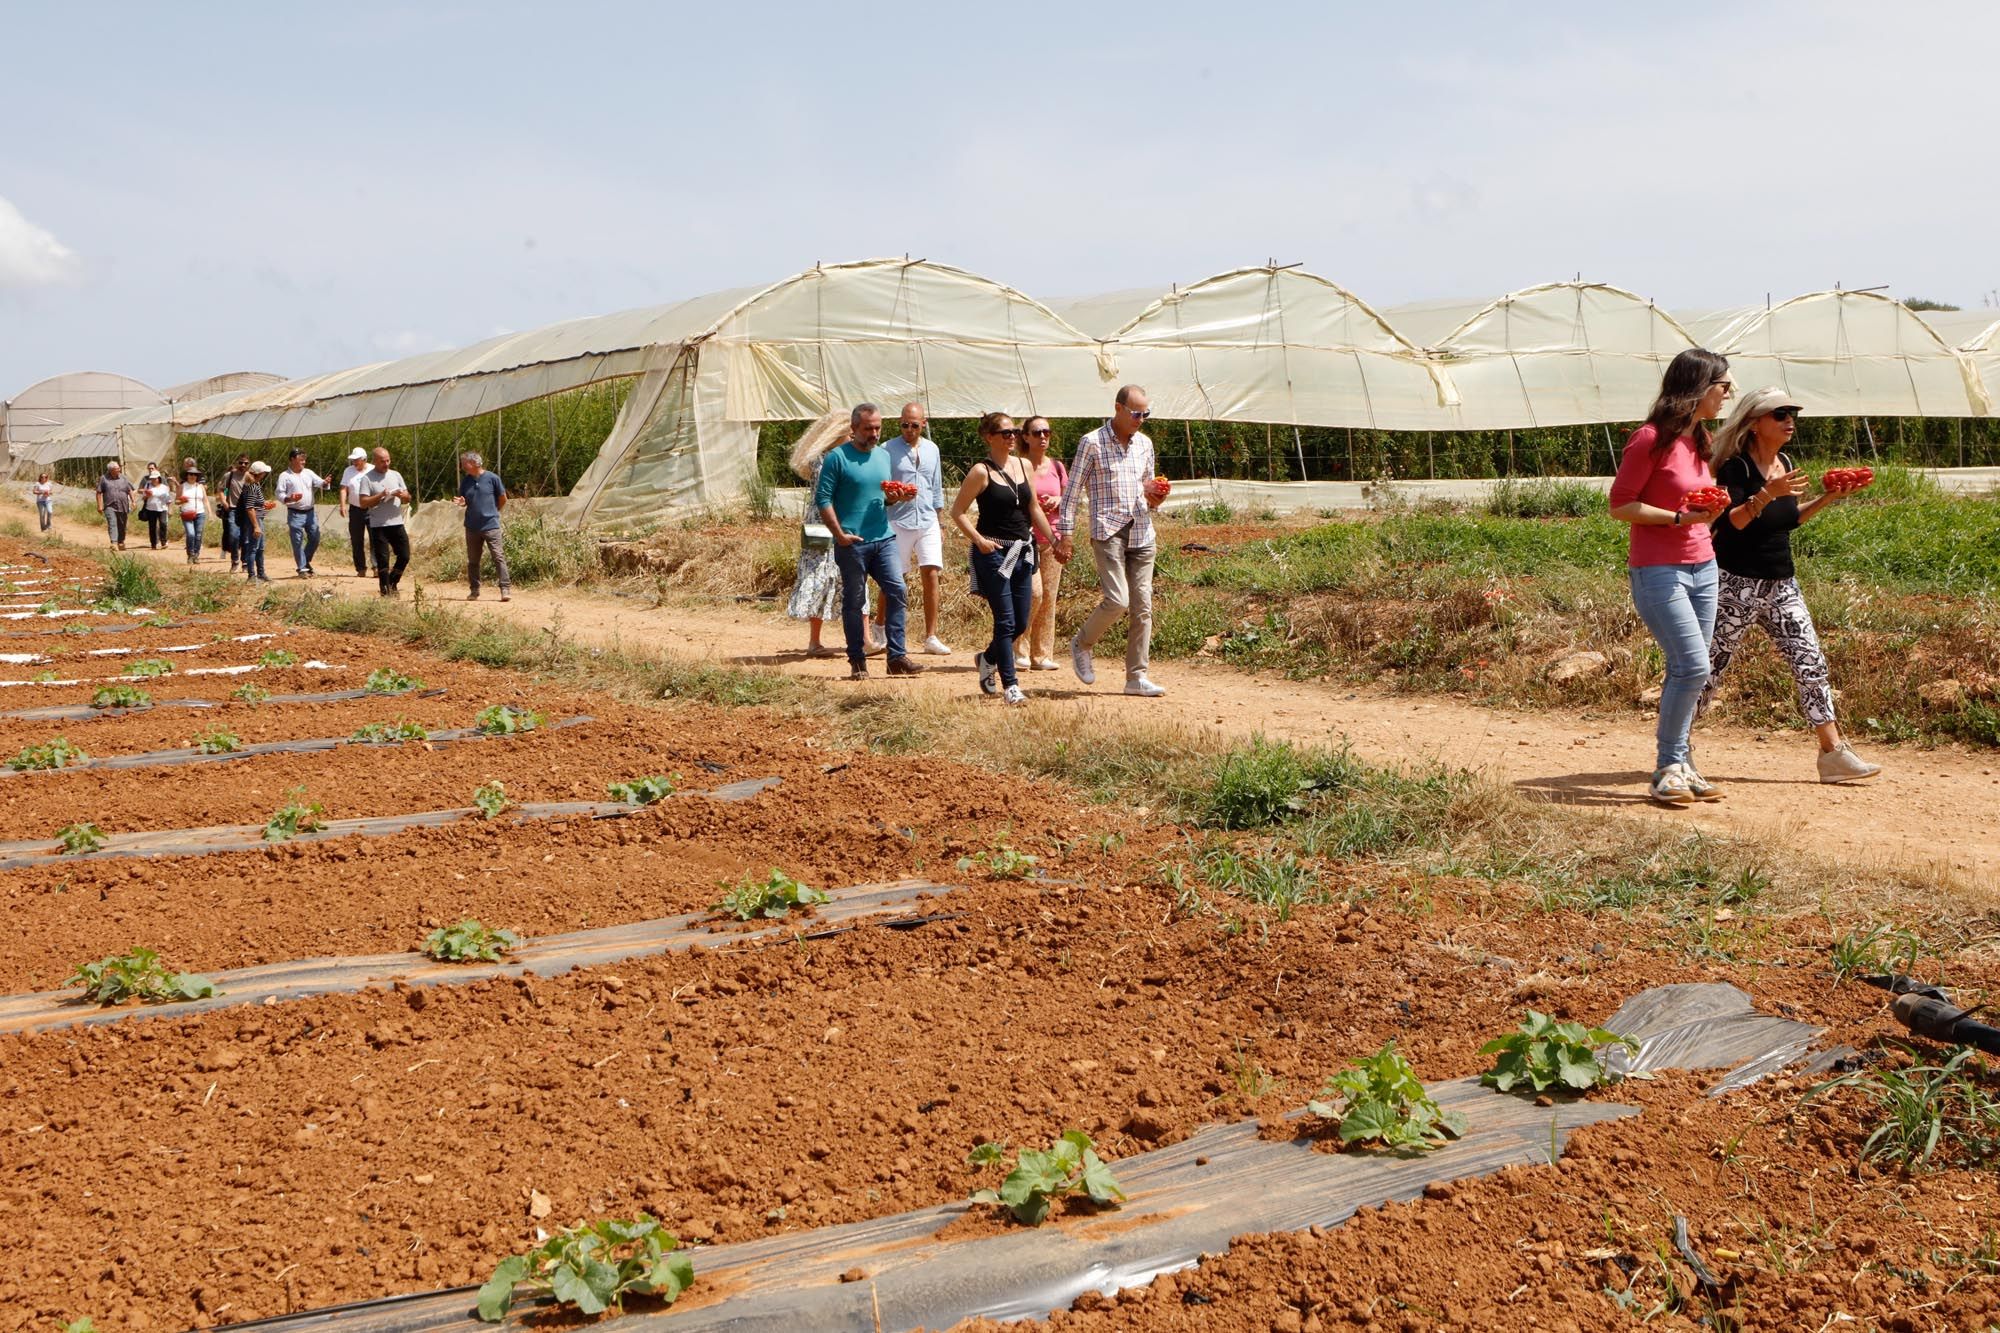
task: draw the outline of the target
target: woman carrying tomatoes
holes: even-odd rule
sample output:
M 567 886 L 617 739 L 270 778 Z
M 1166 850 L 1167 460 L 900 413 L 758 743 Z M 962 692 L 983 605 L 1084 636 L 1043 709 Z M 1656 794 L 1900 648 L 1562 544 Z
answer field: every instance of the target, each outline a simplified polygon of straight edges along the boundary
M 1718 417 L 1732 389 L 1725 357 L 1694 347 L 1679 353 L 1667 367 L 1659 394 L 1644 423 L 1629 438 L 1610 492 L 1610 516 L 1631 526 L 1628 571 L 1635 608 L 1662 649 L 1667 663 L 1656 731 L 1656 764 L 1648 794 L 1661 803 L 1677 806 L 1720 797 L 1720 792 L 1695 771 L 1688 736 L 1708 673 L 1708 646 L 1716 619 L 1717 571 L 1709 526 L 1722 508 L 1689 508 L 1689 495 L 1711 485 L 1709 440 L 1703 424 Z
M 1720 677 L 1752 623 L 1760 625 L 1788 664 L 1796 683 L 1800 707 L 1819 740 L 1818 772 L 1822 783 L 1852 783 L 1878 776 L 1881 767 L 1861 759 L 1841 736 L 1835 717 L 1828 665 L 1811 616 L 1795 578 L 1791 532 L 1850 488 L 1864 484 L 1860 470 L 1836 469 L 1825 474 L 1828 486 L 1819 497 L 1801 502 L 1808 480 L 1783 451 L 1794 435 L 1800 406 L 1780 389 L 1767 386 L 1744 396 L 1718 433 L 1713 456 L 1718 481 L 1729 493 L 1731 503 L 1714 529 L 1714 549 L 1720 567 L 1717 616 L 1709 650 L 1709 679 L 1700 697 L 1698 712 L 1707 708 Z
M 971 545 L 970 559 L 975 586 L 992 608 L 994 629 L 990 644 L 974 658 L 981 690 L 989 696 L 1003 692 L 1008 704 L 1024 704 L 1027 697 L 1018 684 L 1014 644 L 1016 636 L 1028 631 L 1037 542 L 1052 546 L 1054 538 L 1047 516 L 1034 498 L 1032 473 L 1026 460 L 1015 454 L 1020 432 L 1009 415 L 995 411 L 982 417 L 977 430 L 988 451 L 987 458 L 969 468 L 950 509 L 952 519 Z M 967 514 L 975 501 L 979 507 L 976 527 Z

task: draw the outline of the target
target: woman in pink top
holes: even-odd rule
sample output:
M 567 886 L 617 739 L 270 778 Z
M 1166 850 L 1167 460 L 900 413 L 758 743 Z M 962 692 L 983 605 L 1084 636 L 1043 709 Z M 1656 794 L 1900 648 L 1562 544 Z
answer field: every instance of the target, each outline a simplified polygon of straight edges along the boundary
M 1662 648 L 1667 665 L 1658 714 L 1656 768 L 1648 790 L 1653 799 L 1677 807 L 1699 799 L 1718 799 L 1721 794 L 1694 769 L 1688 736 L 1709 670 L 1708 646 L 1715 624 L 1718 578 L 1709 526 L 1721 510 L 1688 510 L 1683 499 L 1690 491 L 1715 484 L 1710 467 L 1711 445 L 1703 423 L 1717 418 L 1733 389 L 1724 357 L 1699 348 L 1682 351 L 1670 364 L 1646 422 L 1630 436 L 1610 492 L 1610 516 L 1632 526 L 1628 570 L 1636 610 Z
M 1035 670 L 1057 670 L 1057 663 L 1053 658 L 1056 606 L 1064 566 L 1036 533 L 1039 558 L 1036 567 L 1028 639 L 1029 659 L 1017 661 L 1017 668 L 1030 666 Z M 1019 449 L 1029 462 L 1035 499 L 1053 521 L 1069 477 L 1064 463 L 1049 454 L 1052 432 L 1048 418 L 1034 415 L 1025 421 Z

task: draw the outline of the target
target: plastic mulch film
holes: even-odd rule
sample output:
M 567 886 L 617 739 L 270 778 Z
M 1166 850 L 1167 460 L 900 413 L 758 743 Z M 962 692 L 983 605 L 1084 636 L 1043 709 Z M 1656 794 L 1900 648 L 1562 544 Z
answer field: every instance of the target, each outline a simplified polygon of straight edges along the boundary
M 152 708 L 183 708 L 201 710 L 229 707 L 232 701 L 178 698 L 156 700 L 140 708 L 97 708 L 86 705 L 58 705 L 0 713 L 0 717 L 32 721 L 65 721 L 122 716 Z M 395 698 L 432 698 L 444 696 L 444 689 L 413 691 L 375 691 L 356 689 L 330 692 L 271 695 L 259 701 L 259 706 L 284 704 L 340 702 L 364 697 Z

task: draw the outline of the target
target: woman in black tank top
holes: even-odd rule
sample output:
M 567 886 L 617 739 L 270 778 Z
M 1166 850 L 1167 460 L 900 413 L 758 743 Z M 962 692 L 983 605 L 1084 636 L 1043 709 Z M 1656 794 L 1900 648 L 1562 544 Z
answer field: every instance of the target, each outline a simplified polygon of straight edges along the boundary
M 1019 433 L 1011 417 L 1003 413 L 989 413 L 980 421 L 979 432 L 989 456 L 969 470 L 952 504 L 951 518 L 971 544 L 970 559 L 974 584 L 993 609 L 994 635 L 987 648 L 974 656 L 982 692 L 991 695 L 1003 693 L 1010 704 L 1027 701 L 1016 678 L 1014 638 L 1028 629 L 1032 605 L 1036 534 L 1051 544 L 1054 539 L 1046 517 L 1034 499 L 1028 465 L 1014 453 Z M 977 502 L 977 525 L 968 520 L 968 511 Z

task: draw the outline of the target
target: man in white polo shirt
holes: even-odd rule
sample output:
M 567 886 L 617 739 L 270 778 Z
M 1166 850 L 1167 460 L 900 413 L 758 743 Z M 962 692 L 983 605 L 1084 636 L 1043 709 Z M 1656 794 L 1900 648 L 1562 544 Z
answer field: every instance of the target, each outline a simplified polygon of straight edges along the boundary
M 925 434 L 928 414 L 920 403 L 910 402 L 902 408 L 898 438 L 884 446 L 893 479 L 915 487 L 915 499 L 888 505 L 888 520 L 896 545 L 897 566 L 907 578 L 911 570 L 920 571 L 925 633 L 922 652 L 947 656 L 953 651 L 937 637 L 942 541 L 939 514 L 944 505 L 939 450 Z M 886 600 L 877 603 L 874 622 L 869 629 L 871 653 L 886 651 Z
M 313 577 L 312 560 L 319 546 L 320 534 L 316 508 L 316 494 L 327 486 L 326 480 L 305 466 L 306 456 L 304 449 L 294 448 L 290 453 L 287 471 L 279 474 L 276 483 L 276 498 L 286 513 L 288 532 L 296 567 L 296 577 Z
M 378 576 L 379 596 L 392 597 L 399 595 L 399 581 L 410 559 L 410 547 L 405 524 L 405 506 L 412 501 L 412 495 L 400 473 L 392 468 L 390 451 L 379 446 L 372 453 L 373 467 L 362 475 L 356 484 L 356 504 L 367 512 L 370 538 Z
M 357 494 L 355 487 L 358 478 L 368 470 L 367 451 L 358 446 L 351 449 L 347 457 L 348 463 L 340 479 L 339 511 L 346 520 L 356 577 L 367 577 L 370 571 L 370 546 L 368 535 L 367 512 L 356 504 Z

